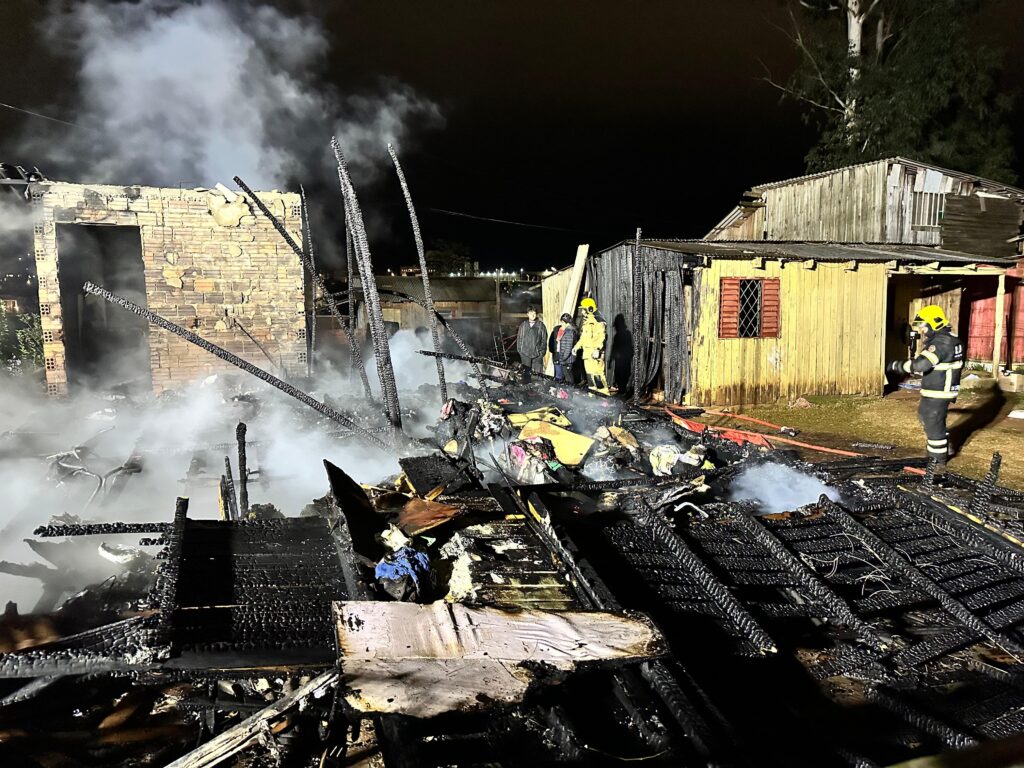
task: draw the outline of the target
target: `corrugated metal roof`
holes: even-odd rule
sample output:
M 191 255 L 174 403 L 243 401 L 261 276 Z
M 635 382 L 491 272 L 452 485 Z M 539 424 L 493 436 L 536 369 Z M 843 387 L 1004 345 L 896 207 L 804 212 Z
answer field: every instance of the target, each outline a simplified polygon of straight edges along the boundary
M 985 264 L 1008 268 L 1016 266 L 1017 260 L 980 256 L 928 246 L 902 245 L 867 243 L 854 244 L 842 243 L 759 241 L 716 241 L 696 239 L 645 239 L 640 242 L 645 247 L 677 254 L 725 259 L 748 259 L 755 257 L 785 260 L 810 260 L 839 262 L 854 261 L 871 262 L 938 263 L 950 266 L 970 264 Z M 632 246 L 633 241 L 625 240 L 600 252 L 598 256 L 622 245 Z
M 842 167 L 834 169 L 753 186 L 750 191 L 757 192 L 767 189 L 824 177 L 832 174 L 839 173 L 850 168 L 858 168 L 881 163 L 898 163 L 920 169 L 930 169 L 954 178 L 977 183 L 985 190 L 993 192 L 1001 192 L 1015 197 L 1024 201 L 1024 190 L 992 180 L 967 173 L 948 169 L 928 163 L 897 156 Z

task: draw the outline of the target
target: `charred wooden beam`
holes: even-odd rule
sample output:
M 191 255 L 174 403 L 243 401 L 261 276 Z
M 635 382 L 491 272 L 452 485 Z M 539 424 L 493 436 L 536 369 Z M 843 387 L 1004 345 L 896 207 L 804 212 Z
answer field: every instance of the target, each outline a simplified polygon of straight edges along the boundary
M 248 487 L 248 475 L 246 441 L 246 435 L 247 427 L 244 422 L 239 422 L 236 428 L 236 434 L 239 475 L 238 496 L 239 510 L 242 517 L 244 518 L 248 517 L 249 510 Z
M 416 248 L 421 271 L 421 275 L 433 346 L 435 352 L 440 353 L 441 349 L 438 331 L 437 314 L 435 310 L 431 291 L 426 258 L 418 220 L 408 185 L 397 154 L 393 145 L 389 144 L 388 151 L 393 161 L 409 214 Z M 448 400 L 443 360 L 439 356 L 435 359 L 442 405 Z
M 366 300 L 369 325 L 374 346 L 384 405 L 391 423 L 396 430 L 401 430 L 401 412 L 387 334 L 382 315 L 365 227 L 357 197 L 348 172 L 347 163 L 336 138 L 332 137 L 332 148 L 336 157 L 340 186 L 347 208 L 347 219 L 350 223 L 364 295 Z
M 101 297 L 110 302 L 146 319 L 151 323 L 171 332 L 233 365 L 251 374 L 312 408 L 323 415 L 335 421 L 356 433 L 364 439 L 384 449 L 388 449 L 387 445 L 355 422 L 326 405 L 319 402 L 300 390 L 242 359 L 228 351 L 137 304 L 128 299 L 112 293 L 90 282 L 86 282 L 83 286 L 84 292 Z

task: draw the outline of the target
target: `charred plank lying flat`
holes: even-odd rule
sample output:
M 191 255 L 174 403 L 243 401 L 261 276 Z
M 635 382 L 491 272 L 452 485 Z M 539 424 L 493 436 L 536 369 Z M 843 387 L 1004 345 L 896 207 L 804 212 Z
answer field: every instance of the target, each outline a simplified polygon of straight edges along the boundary
M 33 531 L 33 536 L 44 537 L 69 537 L 89 535 L 103 535 L 149 533 L 165 534 L 173 524 L 165 523 L 135 523 L 113 522 L 107 523 L 53 525 L 40 526 Z

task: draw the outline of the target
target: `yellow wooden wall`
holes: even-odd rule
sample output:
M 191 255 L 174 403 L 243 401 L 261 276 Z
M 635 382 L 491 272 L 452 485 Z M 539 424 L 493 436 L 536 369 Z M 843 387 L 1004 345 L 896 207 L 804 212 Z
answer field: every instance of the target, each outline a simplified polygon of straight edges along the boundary
M 782 268 L 779 261 L 767 261 L 761 270 L 754 261 L 712 260 L 708 267 L 699 271 L 699 316 L 692 340 L 691 376 L 692 384 L 687 402 L 700 405 L 761 403 L 813 394 L 881 394 L 884 381 L 883 343 L 887 278 L 884 264 L 860 264 L 856 271 L 846 271 L 843 264 L 817 263 L 814 269 L 807 269 L 801 264 L 791 263 Z M 750 339 L 718 339 L 720 279 L 724 277 L 780 278 L 781 328 L 780 338 Z

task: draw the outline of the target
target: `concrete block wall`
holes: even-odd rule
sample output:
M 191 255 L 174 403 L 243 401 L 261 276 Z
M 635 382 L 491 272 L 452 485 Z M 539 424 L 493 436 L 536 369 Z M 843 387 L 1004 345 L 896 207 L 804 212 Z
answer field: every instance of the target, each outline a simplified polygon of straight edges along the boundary
M 237 320 L 290 375 L 306 372 L 306 303 L 304 297 L 305 274 L 297 257 L 265 218 L 240 195 L 234 198 L 217 190 L 98 185 L 46 182 L 32 185 L 31 193 L 35 212 L 34 238 L 47 387 L 51 395 L 67 394 L 67 375 L 62 331 L 57 224 L 82 224 L 139 227 L 148 308 L 262 368 L 271 367 L 263 352 L 236 326 Z M 158 393 L 217 372 L 236 371 L 233 367 L 171 333 L 151 326 L 148 333 L 154 390 Z M 301 244 L 301 208 L 298 194 L 256 192 Z

